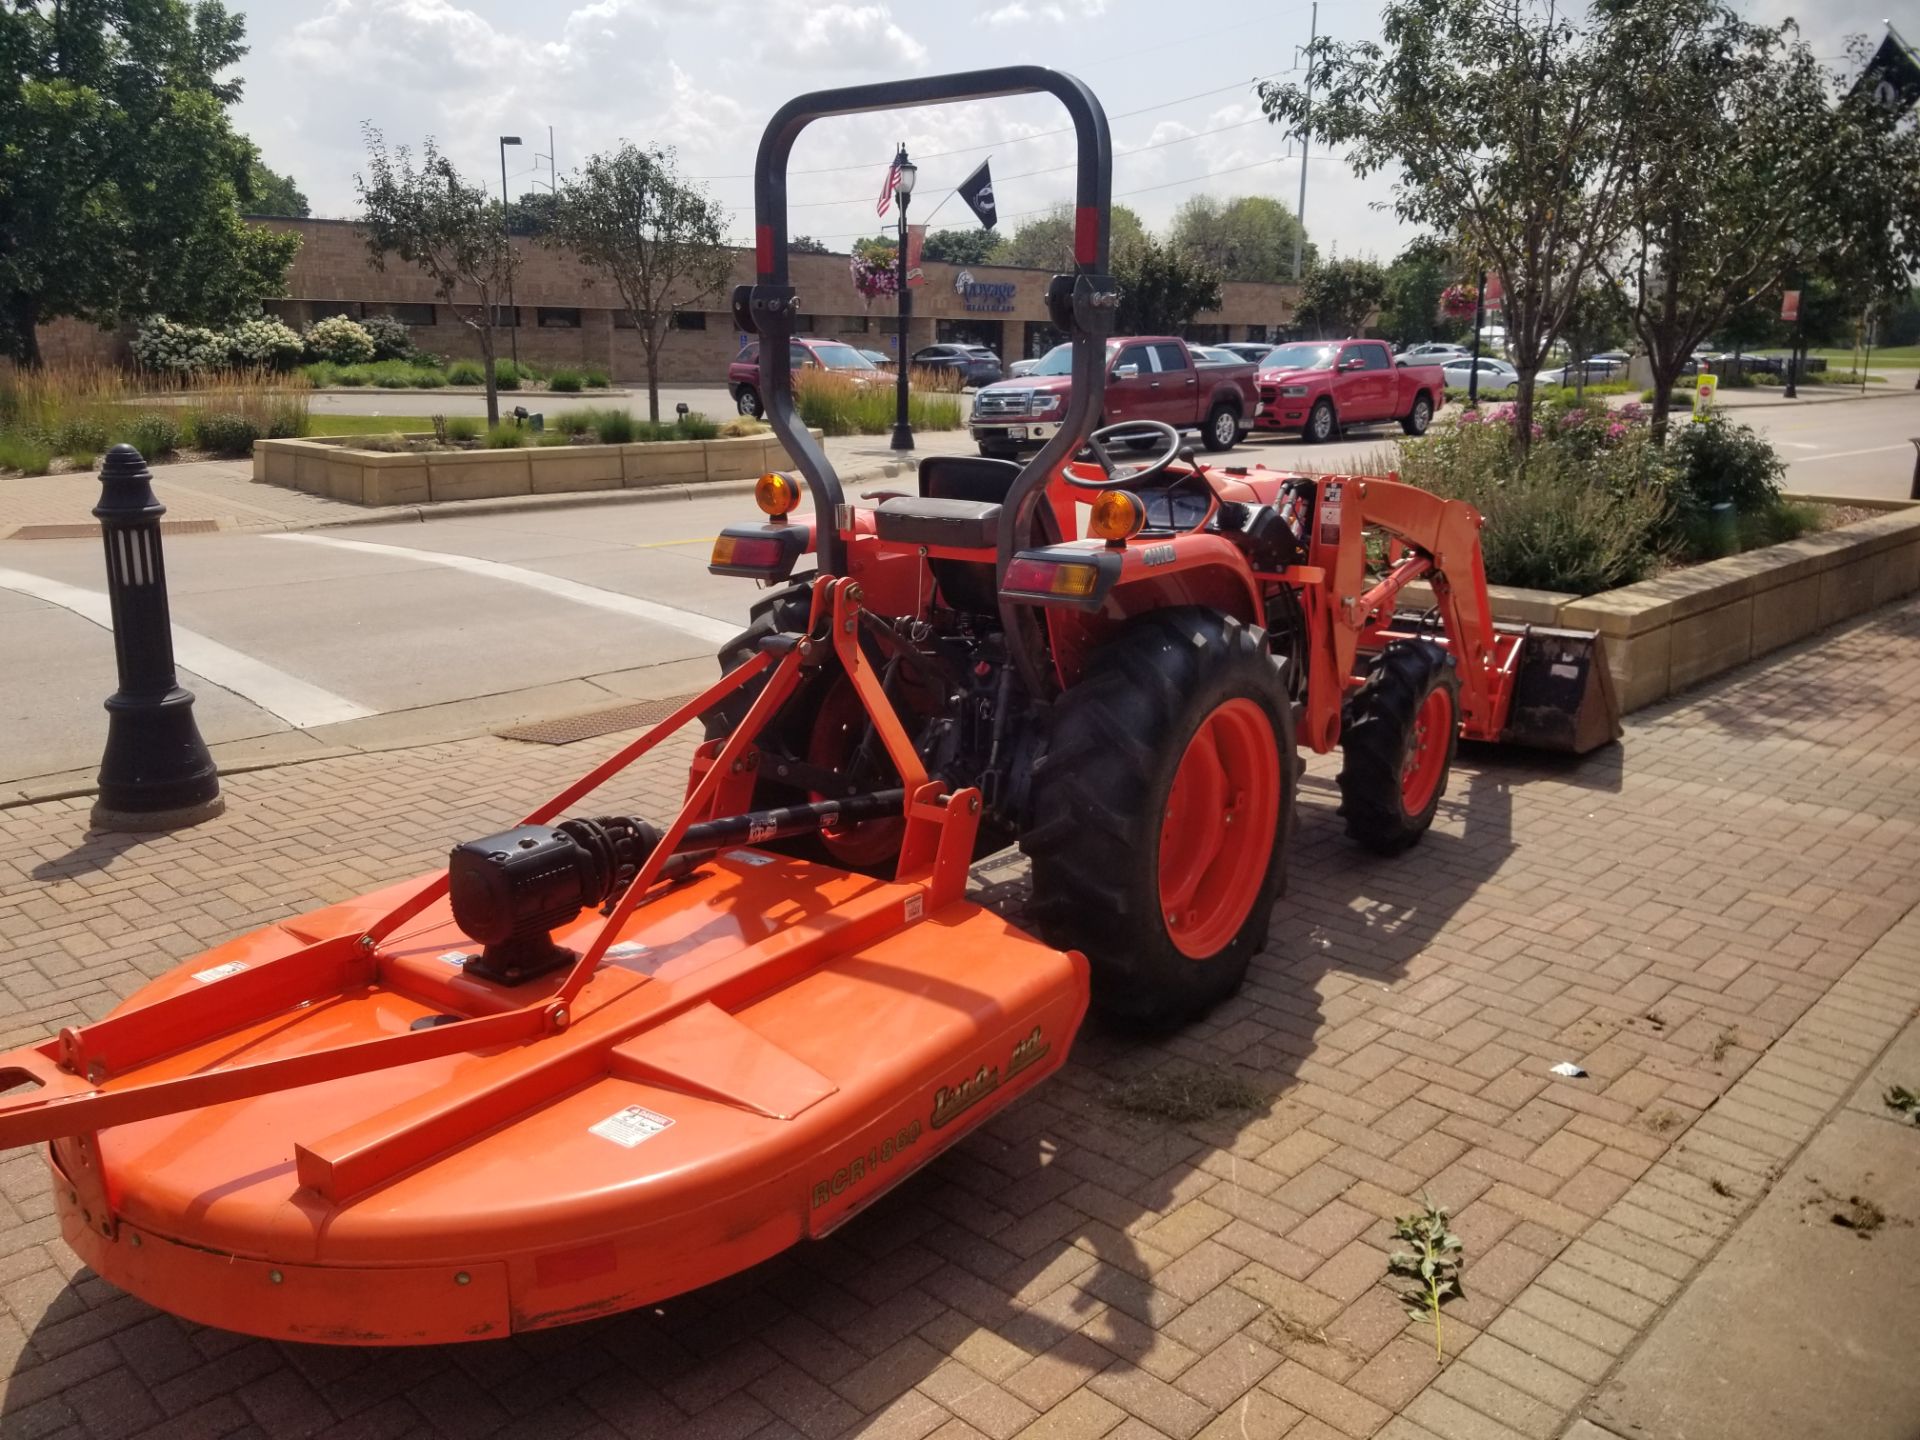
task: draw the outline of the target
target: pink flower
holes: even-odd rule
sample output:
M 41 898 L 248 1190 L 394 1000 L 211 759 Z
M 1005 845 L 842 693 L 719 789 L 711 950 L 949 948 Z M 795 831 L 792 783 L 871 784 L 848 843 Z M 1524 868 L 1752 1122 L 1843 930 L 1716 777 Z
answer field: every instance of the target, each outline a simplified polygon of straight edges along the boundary
M 1627 426 L 1618 420 L 1609 424 L 1606 437 L 1610 440 L 1617 440 L 1623 437 L 1627 432 Z

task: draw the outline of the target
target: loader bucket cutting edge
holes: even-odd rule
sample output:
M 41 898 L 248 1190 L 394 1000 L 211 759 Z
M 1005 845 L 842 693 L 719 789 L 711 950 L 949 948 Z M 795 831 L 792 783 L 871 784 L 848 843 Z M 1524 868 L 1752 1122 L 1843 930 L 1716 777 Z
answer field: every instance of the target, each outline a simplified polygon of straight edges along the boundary
M 769 677 L 747 717 L 723 744 L 707 743 L 683 810 L 610 911 L 583 906 L 550 934 L 572 962 L 512 985 L 480 977 L 461 897 L 433 876 L 242 935 L 151 983 L 105 1020 L 0 1059 L 0 1073 L 40 1088 L 0 1098 L 0 1145 L 45 1141 L 64 1235 L 87 1265 L 118 1286 L 189 1320 L 271 1338 L 338 1344 L 424 1344 L 503 1336 L 645 1305 L 717 1280 L 836 1227 L 1062 1065 L 1088 1007 L 1088 965 L 962 897 L 979 814 L 977 792 L 921 782 L 890 793 L 907 820 L 899 874 L 880 880 L 743 843 L 702 850 L 668 877 L 673 839 L 803 824 L 788 811 L 715 818 L 785 676 L 804 664 L 844 664 L 881 734 L 900 730 L 844 619 L 859 602 L 851 580 L 817 580 L 810 638 L 745 671 Z M 743 683 L 738 671 L 586 778 L 599 781 Z

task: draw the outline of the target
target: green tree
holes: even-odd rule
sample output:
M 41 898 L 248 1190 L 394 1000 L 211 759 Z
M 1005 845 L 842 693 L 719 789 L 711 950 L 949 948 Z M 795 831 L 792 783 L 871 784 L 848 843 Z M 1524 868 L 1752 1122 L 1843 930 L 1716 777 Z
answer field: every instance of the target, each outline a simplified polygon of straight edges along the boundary
M 1061 205 L 1044 216 L 1027 221 L 999 242 L 990 257 L 993 264 L 1038 269 L 1054 273 L 1069 273 L 1074 269 L 1073 250 L 1074 217 L 1071 206 Z M 1113 205 L 1110 212 L 1110 256 L 1116 255 L 1124 245 L 1147 238 L 1145 227 L 1135 212 L 1124 205 Z
M 1773 27 L 1751 23 L 1726 6 L 1693 0 L 1609 0 L 1609 29 L 1623 48 L 1660 57 L 1622 107 L 1632 164 L 1623 185 L 1629 224 L 1622 245 L 1599 258 L 1602 268 L 1633 296 L 1632 321 L 1654 374 L 1653 426 L 1665 433 L 1669 394 L 1695 349 L 1755 292 L 1773 289 L 1801 250 L 1808 265 L 1856 296 L 1856 308 L 1907 282 L 1908 267 L 1920 259 L 1920 196 L 1911 177 L 1920 169 L 1920 148 L 1896 134 L 1891 118 L 1869 100 L 1830 104 L 1827 77 L 1791 22 Z
M 1222 201 L 1206 194 L 1189 199 L 1174 216 L 1170 241 L 1219 271 L 1224 280 L 1276 283 L 1290 280 L 1296 235 L 1303 240 L 1303 266 L 1309 270 L 1317 261 L 1317 249 L 1304 239 L 1304 229 L 1286 204 L 1266 196 L 1242 196 Z
M 1368 318 L 1386 296 L 1387 272 L 1372 261 L 1348 259 L 1324 261 L 1304 276 L 1295 322 L 1319 338 L 1345 338 L 1359 335 Z
M 553 192 L 534 190 L 512 200 L 506 207 L 506 222 L 509 235 L 536 238 L 550 234 L 554 228 L 559 205 L 558 196 Z
M 245 54 L 243 21 L 212 0 L 67 0 L 51 6 L 17 2 L 0 7 L 0 353 L 38 365 L 37 326 L 62 315 L 106 324 L 163 310 L 193 323 L 226 324 L 256 310 L 262 296 L 280 293 L 299 238 L 243 224 L 238 215 L 256 151 L 229 123 L 241 84 L 219 78 Z
M 499 423 L 495 327 L 509 293 L 517 260 L 502 225 L 502 209 L 482 184 L 466 184 L 440 152 L 431 136 L 423 142 L 417 168 L 406 146 L 390 152 L 379 129 L 365 123 L 362 128 L 368 154 L 368 172 L 354 177 L 362 212 L 358 219 L 374 268 L 383 271 L 390 256 L 417 267 L 435 283 L 435 292 L 476 335 L 485 367 L 488 423 Z
M 305 218 L 311 214 L 307 196 L 299 189 L 290 175 L 282 175 L 269 168 L 256 156 L 249 165 L 247 193 L 241 209 L 248 215 Z
M 978 228 L 933 230 L 926 236 L 922 251 L 922 259 L 961 265 L 978 265 L 988 263 L 998 243 L 998 237 L 994 232 Z
M 1173 246 L 1143 235 L 1114 248 L 1111 269 L 1121 293 L 1116 323 L 1120 334 L 1177 334 L 1201 312 L 1218 309 L 1221 303 L 1221 279 L 1216 269 Z
M 790 254 L 830 254 L 830 248 L 822 241 L 808 235 L 799 235 L 791 238 L 788 246 Z
M 1448 337 L 1459 332 L 1459 324 L 1440 314 L 1440 296 L 1457 277 L 1460 267 L 1450 247 L 1438 239 L 1422 236 L 1409 243 L 1386 270 L 1380 325 L 1394 344 L 1405 346 Z
M 722 288 L 731 272 L 733 255 L 726 239 L 727 212 L 697 186 L 679 178 L 672 150 L 623 144 L 610 154 L 596 154 L 561 190 L 555 228 L 548 242 L 568 249 L 610 283 L 640 334 L 647 371 L 650 419 L 659 421 L 659 361 L 675 307 L 693 304 Z
M 1260 97 L 1270 119 L 1341 149 L 1360 176 L 1397 168 L 1392 208 L 1403 219 L 1464 238 L 1476 270 L 1482 262 L 1502 279 L 1509 354 L 1520 373 L 1515 430 L 1523 448 L 1531 438 L 1532 382 L 1597 256 L 1614 246 L 1622 230 L 1622 177 L 1630 164 L 1620 110 L 1658 57 L 1615 48 L 1611 21 L 1603 14 L 1582 32 L 1553 9 L 1553 0 L 1389 0 L 1382 13 L 1382 44 L 1317 39 L 1310 48 L 1312 101 L 1301 85 L 1262 83 Z

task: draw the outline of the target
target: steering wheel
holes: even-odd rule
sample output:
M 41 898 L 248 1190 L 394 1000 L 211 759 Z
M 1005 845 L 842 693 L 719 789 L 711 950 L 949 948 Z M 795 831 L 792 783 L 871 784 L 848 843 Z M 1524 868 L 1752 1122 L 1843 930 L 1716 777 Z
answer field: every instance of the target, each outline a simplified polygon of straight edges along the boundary
M 1079 488 L 1097 490 L 1130 487 L 1165 470 L 1179 455 L 1183 443 L 1178 431 L 1167 423 L 1148 420 L 1129 420 L 1102 427 L 1088 435 L 1087 444 L 1105 474 L 1100 481 L 1079 479 L 1069 471 L 1063 474 L 1069 485 Z M 1164 439 L 1164 448 L 1148 460 L 1130 464 L 1117 464 L 1102 443 L 1103 437 L 1110 440 L 1121 438 L 1123 432 L 1138 437 L 1144 434 Z

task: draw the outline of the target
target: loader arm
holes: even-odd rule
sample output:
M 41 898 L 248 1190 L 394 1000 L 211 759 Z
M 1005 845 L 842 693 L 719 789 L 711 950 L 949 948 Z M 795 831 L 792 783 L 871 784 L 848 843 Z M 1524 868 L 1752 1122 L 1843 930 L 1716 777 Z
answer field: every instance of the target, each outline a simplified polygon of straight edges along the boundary
M 1474 507 L 1392 479 L 1328 476 L 1319 481 L 1309 561 L 1327 576 L 1327 585 L 1315 588 L 1319 602 L 1330 611 L 1325 622 L 1311 626 L 1314 649 L 1307 719 L 1317 748 L 1329 748 L 1337 737 L 1342 700 L 1362 646 L 1392 620 L 1397 594 L 1413 580 L 1427 579 L 1433 590 L 1447 645 L 1457 661 L 1463 731 L 1472 737 L 1495 738 L 1504 724 L 1494 672 L 1498 650 L 1479 540 L 1480 518 Z M 1369 586 L 1364 536 L 1371 527 L 1398 541 L 1388 574 Z

